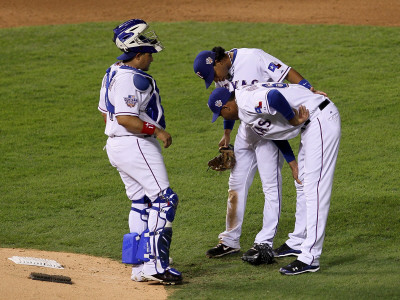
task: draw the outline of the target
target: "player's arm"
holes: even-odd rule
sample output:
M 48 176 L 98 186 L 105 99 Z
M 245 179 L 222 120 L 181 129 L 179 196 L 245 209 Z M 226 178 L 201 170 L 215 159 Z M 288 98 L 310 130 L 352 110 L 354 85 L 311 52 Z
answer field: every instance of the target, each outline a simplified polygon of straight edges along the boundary
M 311 90 L 313 92 L 317 94 L 320 94 L 326 96 L 328 95 L 324 92 L 316 90 L 314 88 L 302 75 L 292 68 L 291 68 L 288 73 L 285 79 L 291 83 L 295 84 L 299 84 L 304 86 Z
M 172 138 L 170 134 L 164 130 L 161 129 L 150 123 L 143 121 L 137 117 L 133 116 L 125 115 L 120 115 L 116 117 L 118 124 L 126 128 L 130 132 L 134 134 L 138 134 L 142 133 L 145 134 L 154 135 L 163 142 L 164 148 L 168 148 L 172 143 Z
M 234 120 L 225 120 L 225 118 L 223 123 L 224 125 L 224 133 L 219 143 L 219 147 L 228 147 L 228 146 L 230 143 L 230 135 L 234 126 L 235 122 Z
M 291 169 L 293 178 L 295 179 L 297 183 L 302 184 L 298 177 L 298 165 L 295 156 L 291 147 L 288 141 L 286 140 L 272 140 L 274 143 L 276 145 L 283 155 L 286 161 Z
M 105 124 L 107 120 L 107 114 L 105 113 L 101 113 L 103 117 Z
M 309 116 L 309 112 L 305 106 L 300 106 L 298 110 L 292 108 L 286 99 L 276 88 L 268 92 L 267 97 L 268 105 L 284 116 L 292 126 L 297 126 L 303 123 L 308 120 Z

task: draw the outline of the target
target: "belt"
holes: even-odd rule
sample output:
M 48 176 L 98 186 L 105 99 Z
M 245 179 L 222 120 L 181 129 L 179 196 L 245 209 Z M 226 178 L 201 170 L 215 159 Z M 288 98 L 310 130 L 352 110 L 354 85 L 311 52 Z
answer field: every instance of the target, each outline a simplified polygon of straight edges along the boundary
M 324 101 L 319 104 L 318 108 L 322 111 L 330 102 L 330 100 L 329 99 L 325 99 Z M 304 124 L 302 127 L 303 131 L 307 126 L 310 122 L 311 122 L 309 118 Z

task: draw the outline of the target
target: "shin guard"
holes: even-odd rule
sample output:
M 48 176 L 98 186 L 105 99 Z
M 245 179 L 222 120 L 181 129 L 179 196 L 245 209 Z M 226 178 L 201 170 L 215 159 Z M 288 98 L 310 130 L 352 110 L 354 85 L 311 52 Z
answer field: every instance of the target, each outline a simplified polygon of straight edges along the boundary
M 129 233 L 124 235 L 123 239 L 122 252 L 122 263 L 129 264 L 138 264 L 142 263 L 142 261 L 136 257 L 139 244 L 140 236 L 136 233 Z

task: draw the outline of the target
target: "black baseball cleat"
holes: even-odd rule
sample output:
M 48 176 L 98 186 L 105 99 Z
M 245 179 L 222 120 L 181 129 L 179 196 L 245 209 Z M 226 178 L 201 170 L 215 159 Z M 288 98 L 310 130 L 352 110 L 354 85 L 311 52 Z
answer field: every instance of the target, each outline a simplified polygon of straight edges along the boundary
M 182 276 L 180 272 L 175 269 L 171 268 L 167 268 L 164 273 L 151 275 L 142 275 L 142 281 L 158 281 L 163 284 L 166 285 L 171 285 L 180 284 L 182 281 Z
M 256 259 L 259 255 L 259 251 L 256 247 L 256 244 L 254 244 L 252 248 L 251 248 L 243 254 L 242 259 L 244 261 L 250 262 L 251 261 L 255 261 Z
M 297 250 L 290 248 L 285 242 L 284 244 L 274 250 L 274 256 L 277 257 L 294 256 L 298 256 L 300 253 L 301 255 L 301 250 Z
M 315 266 L 309 265 L 300 261 L 301 260 L 296 260 L 284 267 L 280 268 L 279 272 L 283 275 L 296 275 L 308 272 L 317 272 L 320 268 L 319 266 Z
M 206 253 L 206 257 L 211 258 L 216 258 L 224 256 L 229 254 L 233 254 L 239 252 L 240 250 L 240 248 L 233 248 L 225 245 L 221 243 L 219 243 L 216 247 L 209 249 Z

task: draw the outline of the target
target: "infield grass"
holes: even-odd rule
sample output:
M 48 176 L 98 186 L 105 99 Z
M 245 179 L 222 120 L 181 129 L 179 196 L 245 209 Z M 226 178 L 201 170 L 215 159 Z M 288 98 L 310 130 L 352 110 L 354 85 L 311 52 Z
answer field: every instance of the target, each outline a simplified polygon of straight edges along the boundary
M 152 24 L 167 49 L 155 56 L 150 71 L 159 85 L 166 114 L 167 130 L 173 135 L 173 146 L 163 151 L 172 187 L 180 197 L 171 251 L 175 267 L 184 274 L 184 285 L 169 288 L 171 299 L 392 299 L 400 297 L 400 196 L 398 171 L 400 167 L 400 88 L 400 28 L 336 26 L 182 22 Z M 122 236 L 129 231 L 127 221 L 130 205 L 117 171 L 111 167 L 103 148 L 106 140 L 102 118 L 97 110 L 99 87 L 105 71 L 119 53 L 111 41 L 112 28 L 120 22 L 0 29 L 0 98 L 1 174 L 0 197 L 1 213 L 0 246 L 83 253 L 120 260 Z M 218 235 L 224 228 L 229 173 L 207 172 L 206 162 L 217 153 L 217 144 L 222 134 L 222 121 L 210 124 L 211 114 L 205 103 L 210 92 L 193 72 L 192 63 L 197 53 L 219 45 L 226 49 L 245 47 L 261 48 L 296 69 L 318 89 L 325 91 L 339 108 L 342 119 L 342 137 L 320 270 L 316 273 L 290 277 L 281 276 L 277 269 L 293 260 L 289 258 L 278 259 L 276 264 L 256 267 L 243 263 L 239 256 L 249 248 L 261 226 L 263 203 L 260 180 L 257 175 L 250 190 L 241 241 L 242 252 L 222 259 L 206 259 L 205 251 L 216 244 Z M 282 244 L 294 226 L 295 192 L 289 168 L 286 164 L 283 169 L 283 208 L 275 246 Z M 290 142 L 297 155 L 298 138 Z

